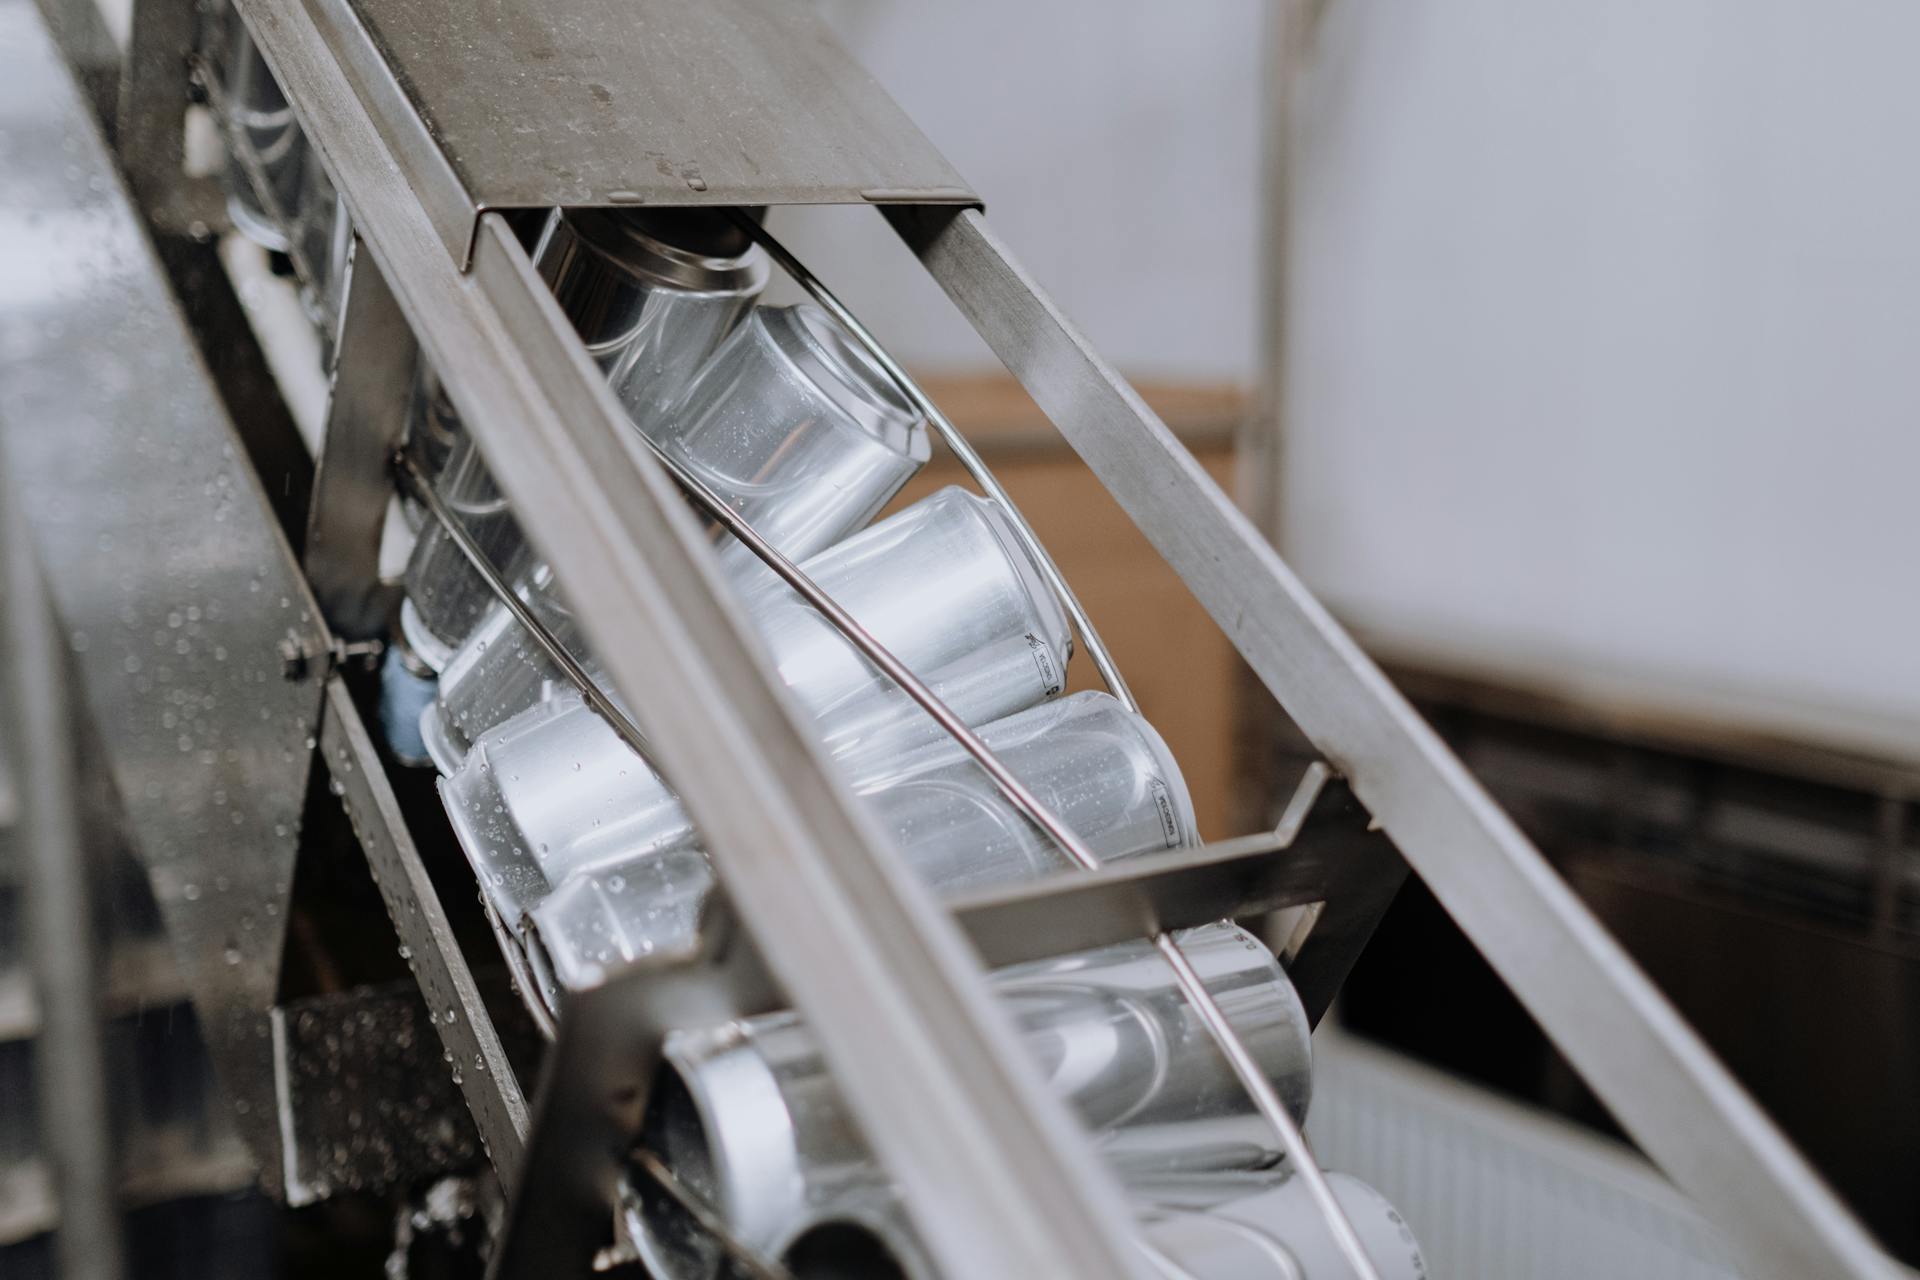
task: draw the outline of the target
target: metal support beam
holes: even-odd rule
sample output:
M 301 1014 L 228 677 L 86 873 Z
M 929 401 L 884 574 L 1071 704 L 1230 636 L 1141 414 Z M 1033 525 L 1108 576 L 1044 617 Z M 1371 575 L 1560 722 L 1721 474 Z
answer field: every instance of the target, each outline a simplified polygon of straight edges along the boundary
M 1199 600 L 1293 719 L 1343 777 L 1470 938 L 1633 1137 L 1725 1233 L 1755 1276 L 1888 1276 L 1893 1265 L 1610 935 L 1124 380 L 1107 364 L 1015 261 L 977 212 L 901 208 L 886 213 L 928 269 Z
M 530 1121 L 526 1100 L 427 871 L 414 844 L 373 742 L 342 679 L 329 677 L 318 748 L 367 857 L 376 882 L 426 1003 L 430 1022 L 442 1042 L 487 1152 L 503 1182 L 509 1186 L 520 1165 Z
M 356 238 L 351 250 L 326 420 L 307 527 L 305 567 L 320 606 L 335 634 L 349 641 L 384 635 L 394 592 L 379 582 L 379 555 L 387 511 L 394 492 L 390 465 L 393 451 L 405 431 L 410 393 L 418 357 L 411 329 L 371 255 Z

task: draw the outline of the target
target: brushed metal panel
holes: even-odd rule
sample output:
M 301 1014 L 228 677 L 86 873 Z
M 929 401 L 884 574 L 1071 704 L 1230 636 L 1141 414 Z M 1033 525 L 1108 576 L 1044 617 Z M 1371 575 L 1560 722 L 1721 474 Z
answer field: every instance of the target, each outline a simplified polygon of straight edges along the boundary
M 316 653 L 325 645 L 317 614 L 89 113 L 29 2 L 0 0 L 0 293 L 0 431 L 76 673 L 166 926 L 244 1133 L 274 1182 L 279 1166 L 267 1013 L 276 995 L 285 915 L 321 697 L 319 682 L 286 680 L 278 648 L 288 637 Z

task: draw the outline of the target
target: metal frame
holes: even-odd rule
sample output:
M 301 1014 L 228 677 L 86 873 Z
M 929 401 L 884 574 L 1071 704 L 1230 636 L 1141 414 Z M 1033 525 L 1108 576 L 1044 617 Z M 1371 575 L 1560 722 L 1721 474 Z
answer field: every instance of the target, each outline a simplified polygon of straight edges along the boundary
M 1019 1053 L 960 928 L 981 943 L 1069 896 L 1121 936 L 1171 927 L 1184 911 L 1210 918 L 1325 896 L 1323 913 L 1293 967 L 1317 993 L 1333 990 L 1400 872 L 1387 858 L 1357 887 L 1275 885 L 1264 876 L 1279 859 L 1213 849 L 946 911 L 911 879 L 820 756 L 731 602 L 706 544 L 663 469 L 643 451 L 504 220 L 474 201 L 468 254 L 439 195 L 467 188 L 404 89 L 422 79 L 368 32 L 374 0 L 240 0 L 241 10 L 346 201 L 381 276 L 537 545 L 570 584 L 584 631 L 701 829 L 745 930 L 716 929 L 708 955 L 656 958 L 582 1000 L 563 1022 L 527 1126 L 505 1082 L 466 1092 L 498 1161 L 524 1136 L 517 1195 L 495 1273 L 517 1277 L 584 1261 L 617 1156 L 608 1139 L 638 1115 L 661 1032 L 688 1019 L 713 1020 L 789 998 L 815 1027 L 860 1123 L 903 1189 L 938 1261 L 953 1275 L 1144 1275 L 1116 1189 Z M 922 203 L 886 206 L 896 229 L 1226 632 L 1244 657 L 1624 1124 L 1727 1233 L 1757 1275 L 1878 1275 L 1890 1265 L 1574 896 L 1165 429 L 1011 259 L 978 212 L 924 202 L 969 200 L 961 190 L 921 188 Z M 337 683 L 326 697 L 335 771 L 376 862 L 396 920 L 433 900 L 390 800 L 368 774 L 370 743 Z M 423 979 L 454 991 L 479 1053 L 489 1053 L 451 936 L 422 915 Z M 374 441 L 347 425 L 327 439 L 328 461 L 364 477 Z M 700 189 L 678 174 L 687 203 L 744 203 L 748 189 Z M 531 204 L 579 202 L 559 187 L 522 193 Z M 340 387 L 340 425 L 384 420 L 355 410 Z M 588 72 L 577 61 L 547 71 L 575 88 Z M 348 303 L 348 324 L 360 329 L 382 308 Z M 164 64 L 167 50 L 135 47 L 133 65 Z M 861 190 L 870 203 L 912 198 L 910 191 Z M 182 0 L 138 0 L 141 10 L 167 14 Z M 392 379 L 367 391 L 374 409 L 392 397 Z M 361 349 L 366 337 L 343 331 L 342 350 Z

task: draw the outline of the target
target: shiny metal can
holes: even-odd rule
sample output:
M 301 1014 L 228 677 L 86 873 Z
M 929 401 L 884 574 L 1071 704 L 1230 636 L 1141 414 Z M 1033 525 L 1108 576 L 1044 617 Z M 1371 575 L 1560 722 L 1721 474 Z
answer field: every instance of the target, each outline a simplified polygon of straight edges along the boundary
M 990 980 L 1050 1085 L 1080 1116 L 1124 1186 L 1134 1176 L 1272 1166 L 1281 1155 L 1152 943 L 1142 941 L 1000 970 Z M 843 1220 L 886 1184 L 803 1022 L 791 1013 L 668 1036 L 664 1065 L 643 1122 L 641 1142 L 718 1211 L 744 1242 L 776 1256 L 818 1223 Z M 1311 1089 L 1311 1029 L 1297 995 L 1270 952 L 1238 926 L 1216 923 L 1180 935 L 1187 954 L 1292 1112 L 1303 1118 Z M 643 1175 L 631 1183 L 634 1212 L 628 1228 L 648 1265 L 674 1280 L 713 1277 L 720 1260 L 711 1239 L 685 1229 L 684 1211 Z
M 1011 533 L 998 505 L 955 488 L 936 493 L 806 563 L 810 575 L 970 724 L 995 720 L 1060 692 L 1071 632 L 1062 607 Z M 565 877 L 583 868 L 614 865 L 693 840 L 691 825 L 668 784 L 574 694 L 530 709 L 486 733 L 441 789 L 457 833 L 503 920 L 516 923 Z M 781 677 L 832 749 L 861 747 L 865 758 L 879 760 L 878 744 L 895 750 L 943 739 L 944 732 L 864 661 L 839 632 L 780 583 L 748 596 L 749 618 L 770 649 Z
M 308 144 L 281 89 L 235 7 L 227 7 L 219 37 L 222 45 L 213 61 L 226 104 L 228 157 L 225 172 L 229 215 L 237 231 L 269 251 L 284 253 L 289 249 L 289 228 L 269 211 L 238 158 L 236 149 L 243 147 L 256 157 L 281 216 L 291 218 L 295 214 L 305 173 Z
M 1144 1215 L 1143 1236 L 1152 1253 L 1178 1267 L 1172 1274 L 1203 1280 L 1357 1280 L 1357 1273 L 1342 1251 L 1303 1180 L 1290 1176 L 1274 1186 L 1252 1195 L 1200 1210 L 1157 1208 Z M 1356 1178 L 1333 1171 L 1326 1175 L 1330 1186 L 1382 1280 L 1426 1280 L 1430 1272 L 1417 1238 L 1401 1213 L 1375 1189 Z
M 597 362 L 625 376 L 639 405 L 677 401 L 763 289 L 768 274 L 764 254 L 736 229 L 729 240 L 714 228 L 718 215 L 708 211 L 571 210 L 554 212 L 535 251 L 535 264 Z M 423 527 L 406 570 L 402 624 L 411 647 L 438 672 L 494 603 L 491 590 L 443 528 Z M 470 436 L 459 431 L 435 484 L 440 495 L 510 579 L 532 561 L 520 529 Z M 642 430 L 656 429 L 651 421 L 638 421 Z
M 1302 1181 L 1284 1176 L 1250 1196 L 1198 1210 L 1150 1208 L 1141 1216 L 1138 1243 L 1155 1270 L 1173 1280 L 1357 1280 L 1357 1273 L 1337 1247 Z M 890 1276 L 908 1280 L 939 1280 L 940 1274 L 898 1195 L 879 1184 L 850 1193 L 834 1202 L 833 1217 L 808 1223 L 777 1255 L 795 1280 L 822 1280 L 850 1276 Z M 1416 1239 L 1397 1209 L 1363 1181 L 1338 1172 L 1326 1175 L 1332 1192 L 1353 1225 L 1382 1280 L 1426 1280 L 1430 1272 Z
M 1184 778 L 1161 738 L 1146 721 L 1106 694 L 1089 690 L 981 726 L 978 733 L 1006 766 L 1106 862 L 1195 842 L 1195 821 Z M 579 865 L 558 877 L 551 891 L 528 910 L 521 927 L 531 962 L 546 976 L 541 995 L 556 1010 L 562 992 L 597 986 L 608 973 L 656 950 L 682 948 L 694 942 L 715 880 L 684 814 L 676 808 L 650 810 L 643 820 L 653 833 L 645 851 L 617 862 Z M 867 801 L 908 862 L 931 887 L 943 890 L 1029 880 L 1068 870 L 1075 865 L 1007 799 L 959 745 L 949 739 L 853 779 L 856 792 Z
M 692 375 L 732 330 L 765 287 L 769 272 L 766 257 L 743 231 L 718 210 L 556 209 L 549 217 L 533 252 L 534 263 L 596 362 L 610 372 L 610 380 L 636 422 L 644 429 L 655 415 L 681 398 Z
M 665 346 L 649 337 L 629 344 L 613 369 L 616 388 L 639 427 L 790 559 L 803 560 L 868 524 L 931 455 L 925 424 L 845 332 L 817 307 L 760 308 L 725 341 L 671 410 L 661 408 Z M 466 651 L 447 658 L 439 726 L 428 735 L 459 755 L 482 732 L 539 698 L 558 678 L 558 671 L 505 609 L 474 627 Z M 558 592 L 535 568 L 520 589 L 551 597 L 536 610 L 578 658 L 590 658 Z M 722 565 L 742 583 L 773 580 L 757 558 L 730 538 L 722 538 Z

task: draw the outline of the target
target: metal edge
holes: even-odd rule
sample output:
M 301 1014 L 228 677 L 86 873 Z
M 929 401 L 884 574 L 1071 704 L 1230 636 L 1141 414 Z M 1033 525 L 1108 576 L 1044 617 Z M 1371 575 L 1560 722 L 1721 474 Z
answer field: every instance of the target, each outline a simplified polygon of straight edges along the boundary
M 147 530 L 120 542 L 118 576 L 108 593 L 89 595 L 50 565 L 46 582 L 63 625 L 102 639 L 83 653 L 75 649 L 75 681 L 100 729 L 107 762 L 131 820 L 152 819 L 135 844 L 197 1007 L 220 1080 L 270 1191 L 278 1190 L 279 1157 L 267 1068 L 267 1015 L 276 991 L 310 754 L 295 748 L 318 728 L 319 685 L 282 686 L 276 641 L 324 652 L 327 635 L 258 475 L 251 466 L 156 255 L 144 220 L 88 110 L 49 41 L 45 51 L 65 89 L 36 99 L 33 110 L 73 113 L 60 122 L 64 168 L 48 179 L 74 207 L 97 215 L 93 251 L 115 250 L 92 287 L 116 286 L 115 297 L 99 311 L 120 320 L 151 316 L 137 344 L 122 352 L 130 377 L 177 340 L 183 363 L 168 370 L 169 394 L 202 400 L 175 413 L 172 424 L 157 410 L 154 393 L 79 376 L 70 384 L 78 412 L 108 412 L 120 397 L 136 396 L 142 425 L 199 424 L 213 435 L 194 449 L 175 439 L 167 469 L 151 466 L 127 479 L 157 494 L 186 465 L 198 481 L 226 486 L 225 535 L 256 519 L 260 535 L 243 562 L 215 547 L 214 569 L 237 576 L 254 564 L 253 588 L 233 615 L 203 618 L 199 649 L 181 662 L 179 690 L 200 677 L 248 687 L 252 705 L 237 696 L 224 705 L 232 714 L 194 715 L 203 757 L 229 729 L 235 734 L 217 763 L 247 781 L 199 795 L 169 788 L 157 768 L 181 768 L 172 733 L 137 762 L 135 739 L 164 728 L 161 692 L 130 690 L 116 646 L 134 643 L 139 626 L 158 623 L 169 599 L 182 602 L 189 585 L 160 571 L 184 550 Z M 12 459 L 36 469 L 24 498 L 42 557 L 98 558 L 100 546 L 58 501 L 58 487 L 103 458 L 52 419 L 7 435 Z M 207 845 L 215 809 L 251 844 L 249 860 L 216 871 L 195 853 Z M 51 353 L 28 364 L 29 348 L 14 350 L 27 375 L 0 381 L 0 388 L 30 397 L 57 366 Z M 37 42 L 0 42 L 10 72 L 31 82 Z M 0 147 L 33 145 L 35 122 L 8 121 Z M 99 526 L 131 518 L 124 504 L 91 495 Z M 50 350 L 79 360 L 86 347 L 68 335 Z M 226 920 L 215 917 L 229 890 L 244 906 Z M 56 331 L 50 310 L 32 322 L 42 337 Z M 286 775 L 263 783 L 277 755 L 285 755 Z M 129 63 L 170 54 L 135 47 Z M 32 5 L 10 0 L 0 10 L 16 7 L 37 22 Z M 104 341 L 96 323 L 73 328 Z M 101 470 L 79 477 L 93 485 Z
M 530 1121 L 528 1105 L 431 880 L 415 846 L 371 738 L 342 679 L 328 677 L 319 748 L 374 874 L 374 878 L 426 1003 L 430 1021 L 457 1070 L 462 1091 L 486 1150 L 503 1182 L 510 1183 L 521 1162 Z
M 386 149 L 405 165 L 415 197 L 430 219 L 445 251 L 464 269 L 469 262 L 479 214 L 473 198 L 416 113 L 404 89 L 347 0 L 302 0 L 302 11 L 353 88 L 360 105 L 373 122 Z M 275 50 L 285 45 L 282 38 L 262 39 L 264 23 L 281 27 L 284 7 L 255 0 L 233 0 L 279 83 L 286 84 Z M 340 160 L 331 149 L 338 145 L 338 133 L 312 114 L 317 105 L 287 94 L 309 143 L 319 148 L 330 174 L 339 173 Z M 352 194 L 341 189 L 357 227 L 365 220 Z
M 1332 786 L 1292 843 L 1277 851 L 1267 837 L 1248 837 L 1190 849 L 1130 859 L 1089 872 L 1062 873 L 1039 881 L 972 892 L 947 898 L 947 905 L 980 952 L 988 968 L 1121 942 L 1164 931 L 1193 927 L 1225 918 L 1246 918 L 1312 902 L 1336 903 L 1371 896 L 1370 886 L 1384 879 L 1396 887 L 1405 867 L 1385 837 L 1367 831 L 1367 819 L 1342 786 Z
M 328 624 L 344 639 L 359 639 L 384 635 L 394 591 L 379 580 L 379 556 L 387 513 L 394 491 L 390 469 L 392 452 L 404 433 L 418 351 L 411 330 L 376 264 L 356 237 L 349 251 L 349 268 L 329 389 L 329 396 L 307 527 L 304 566 Z

